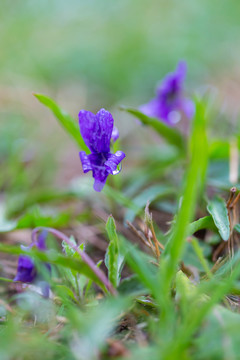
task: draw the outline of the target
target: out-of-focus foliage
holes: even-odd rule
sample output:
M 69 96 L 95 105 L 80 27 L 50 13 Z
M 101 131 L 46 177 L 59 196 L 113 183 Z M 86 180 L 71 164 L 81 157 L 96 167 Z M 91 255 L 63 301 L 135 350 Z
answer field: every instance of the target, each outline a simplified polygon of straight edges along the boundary
M 36 86 L 48 86 L 55 91 L 72 83 L 76 88 L 78 98 L 89 96 L 84 87 L 97 97 L 92 105 L 92 96 L 87 101 L 94 107 L 99 107 L 104 102 L 110 103 L 121 100 L 122 97 L 139 99 L 139 95 L 144 96 L 153 94 L 154 84 L 170 69 L 174 67 L 178 59 L 185 58 L 189 64 L 190 78 L 202 79 L 237 65 L 239 56 L 239 50 L 236 44 L 240 26 L 238 16 L 240 9 L 239 3 L 231 0 L 227 2 L 210 1 L 193 2 L 189 0 L 179 1 L 154 1 L 134 0 L 130 2 L 126 0 L 110 2 L 106 0 L 100 2 L 96 0 L 86 1 L 71 0 L 68 2 L 55 0 L 50 2 L 46 0 L 40 1 L 15 1 L 14 6 L 6 0 L 2 0 L 0 17 L 1 29 L 1 50 L 0 73 L 5 85 L 12 85 L 17 83 L 22 85 L 34 82 Z
M 239 105 L 237 80 L 240 51 L 236 44 L 240 31 L 239 15 L 240 5 L 235 1 L 172 1 L 142 0 L 124 1 L 32 0 L 11 2 L 2 0 L 0 8 L 0 75 L 1 79 L 0 94 L 0 359 L 90 360 L 123 358 L 132 359 L 195 359 L 238 359 L 240 351 L 238 337 L 240 287 L 239 236 L 240 231 L 239 208 L 239 165 L 240 131 L 238 120 Z M 110 176 L 102 192 L 97 194 L 92 187 L 93 180 L 90 174 L 82 174 L 78 151 L 85 146 L 78 129 L 77 114 L 82 108 L 95 112 L 103 107 L 112 111 L 121 136 L 112 146 L 114 152 L 121 149 L 126 153 L 121 174 Z M 186 93 L 196 102 L 196 114 L 191 122 L 183 118 L 176 126 L 170 128 L 158 120 L 143 115 L 137 107 L 152 98 L 157 81 L 174 68 L 180 58 L 188 62 Z M 16 255 L 31 256 L 42 281 L 48 282 L 51 290 L 49 299 L 42 297 L 39 283 L 24 284 L 13 282 L 16 271 Z M 19 246 L 31 244 L 31 231 L 37 227 L 48 227 L 46 252 Z M 51 264 L 51 273 L 46 270 L 46 264 Z M 39 102 L 31 93 L 46 94 L 37 96 Z

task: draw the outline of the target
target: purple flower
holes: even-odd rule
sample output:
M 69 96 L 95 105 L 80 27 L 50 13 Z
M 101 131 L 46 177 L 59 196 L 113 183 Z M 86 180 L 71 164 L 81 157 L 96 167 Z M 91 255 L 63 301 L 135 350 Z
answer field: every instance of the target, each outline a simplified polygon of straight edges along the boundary
M 18 260 L 18 264 L 17 273 L 14 279 L 14 281 L 19 281 L 25 283 L 32 283 L 36 277 L 37 272 L 35 267 L 34 262 L 29 256 L 24 255 L 20 255 Z
M 194 114 L 195 109 L 192 101 L 184 96 L 183 87 L 187 69 L 187 66 L 185 62 L 181 61 L 174 72 L 167 74 L 160 85 L 157 89 L 156 93 L 156 97 L 148 103 L 141 106 L 140 109 L 143 113 L 150 117 L 154 117 L 164 121 L 165 122 L 170 125 L 173 125 L 180 120 L 180 112 L 184 113 L 187 118 L 191 119 Z
M 110 151 L 110 145 L 111 137 L 116 138 L 116 131 L 114 135 L 113 126 L 114 121 L 111 113 L 102 108 L 96 115 L 86 110 L 81 110 L 79 113 L 79 122 L 81 134 L 87 146 L 91 152 L 88 156 L 83 150 L 79 153 L 82 164 L 83 172 L 85 173 L 91 170 L 94 180 L 94 189 L 99 192 L 103 189 L 108 176 L 110 174 L 114 175 L 118 173 L 117 167 L 126 155 L 121 151 L 117 151 L 114 155 Z
M 119 132 L 117 127 L 115 126 L 113 126 L 113 128 L 111 138 L 114 143 L 119 137 Z
M 34 261 L 30 256 L 26 255 L 20 255 L 18 261 L 17 273 L 14 279 L 14 281 L 19 281 L 25 283 L 32 283 L 41 278 L 38 275 L 37 270 Z M 38 248 L 38 250 L 43 251 L 47 250 L 46 243 L 47 231 L 42 231 L 39 235 L 37 241 L 29 246 L 28 247 L 24 246 L 20 246 L 24 250 L 30 251 L 34 246 Z M 48 297 L 49 291 L 49 287 L 48 283 L 44 281 L 40 281 L 43 296 Z M 51 270 L 50 266 L 49 264 L 45 264 L 45 265 L 50 272 Z

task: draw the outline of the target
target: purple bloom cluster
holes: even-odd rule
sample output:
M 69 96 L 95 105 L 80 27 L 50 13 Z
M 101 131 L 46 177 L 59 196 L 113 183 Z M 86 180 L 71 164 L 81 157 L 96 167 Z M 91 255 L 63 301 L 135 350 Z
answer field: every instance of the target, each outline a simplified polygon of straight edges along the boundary
M 143 113 L 150 117 L 154 117 L 159 119 L 165 122 L 169 125 L 174 125 L 180 118 L 180 112 L 184 113 L 187 118 L 191 119 L 194 114 L 195 109 L 192 101 L 184 96 L 184 91 L 183 87 L 187 69 L 187 66 L 185 62 L 181 61 L 174 72 L 167 74 L 156 91 L 156 97 L 148 103 L 141 106 L 140 109 Z
M 110 152 L 110 146 L 111 138 L 115 141 L 118 137 L 118 130 L 113 126 L 114 122 L 113 118 L 110 112 L 106 111 L 105 109 L 101 109 L 96 115 L 89 111 L 83 110 L 79 111 L 79 125 L 81 134 L 87 146 L 92 153 L 88 155 L 83 150 L 79 153 L 82 164 L 83 172 L 85 173 L 91 170 L 94 180 L 94 189 L 99 192 L 103 189 L 108 176 L 110 174 L 114 175 L 118 173 L 117 167 L 126 155 L 122 151 L 118 151 L 114 154 Z
M 19 281 L 25 283 L 33 283 L 39 278 L 35 264 L 33 260 L 30 256 L 26 255 L 20 255 L 18 261 L 17 273 L 14 279 L 14 281 Z M 38 250 L 42 251 L 46 251 L 47 247 L 46 248 L 46 243 L 47 231 L 42 231 L 39 235 L 37 241 L 29 246 L 28 247 L 22 246 L 20 247 L 24 250 L 30 251 L 34 246 L 37 247 Z M 43 295 L 48 298 L 49 290 L 49 286 L 46 282 L 42 281 L 40 281 L 41 286 Z M 50 265 L 49 264 L 45 264 L 48 270 L 51 271 Z

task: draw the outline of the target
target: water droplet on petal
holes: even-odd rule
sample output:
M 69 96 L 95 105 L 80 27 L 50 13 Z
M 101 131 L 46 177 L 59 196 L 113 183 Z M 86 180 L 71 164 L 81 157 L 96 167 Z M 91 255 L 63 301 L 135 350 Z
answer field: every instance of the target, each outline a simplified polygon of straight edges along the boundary
M 120 163 L 117 167 L 117 169 L 112 172 L 112 175 L 116 175 L 120 173 L 122 169 L 122 165 Z
M 177 111 L 171 111 L 168 116 L 168 119 L 171 124 L 176 124 L 180 121 L 181 117 L 181 114 Z

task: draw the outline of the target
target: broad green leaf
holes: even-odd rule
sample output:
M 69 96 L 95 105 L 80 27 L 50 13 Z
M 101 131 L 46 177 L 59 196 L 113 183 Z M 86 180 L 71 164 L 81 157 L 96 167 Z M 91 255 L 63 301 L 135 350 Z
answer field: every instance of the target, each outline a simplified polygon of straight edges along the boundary
M 217 229 L 215 225 L 212 217 L 210 216 L 206 216 L 204 217 L 199 219 L 195 221 L 190 224 L 189 223 L 188 231 L 189 235 L 191 235 L 200 230 L 204 229 L 208 229 L 213 231 L 217 231 Z
M 222 198 L 218 197 L 214 197 L 208 204 L 207 209 L 208 211 L 211 215 L 220 235 L 224 241 L 228 241 L 230 234 L 230 225 L 225 201 Z
M 140 282 L 138 276 L 135 274 L 131 276 L 123 279 L 117 289 L 118 290 L 120 294 L 125 295 L 137 296 L 141 294 L 148 294 L 149 290 Z
M 167 141 L 171 144 L 175 145 L 177 147 L 182 151 L 186 150 L 185 149 L 185 142 L 183 136 L 175 129 L 167 125 L 162 121 L 161 121 L 156 118 L 151 118 L 147 116 L 138 110 L 133 108 L 131 108 L 121 107 L 121 109 L 133 115 L 139 119 L 142 123 L 143 124 L 151 127 L 160 135 Z
M 110 242 L 105 256 L 105 263 L 108 269 L 109 279 L 113 286 L 117 287 L 120 281 L 121 277 L 121 273 L 124 262 L 124 256 L 120 253 L 119 248 L 119 242 L 116 230 L 116 227 L 114 219 L 110 214 L 106 224 L 106 228 Z
M 50 98 L 44 95 L 40 94 L 34 94 L 34 95 L 40 102 L 51 110 L 59 122 L 63 127 L 68 134 L 75 140 L 79 147 L 81 149 L 87 152 L 90 152 L 85 144 L 83 139 L 80 133 L 79 127 L 76 121 L 69 115 L 64 111 Z

